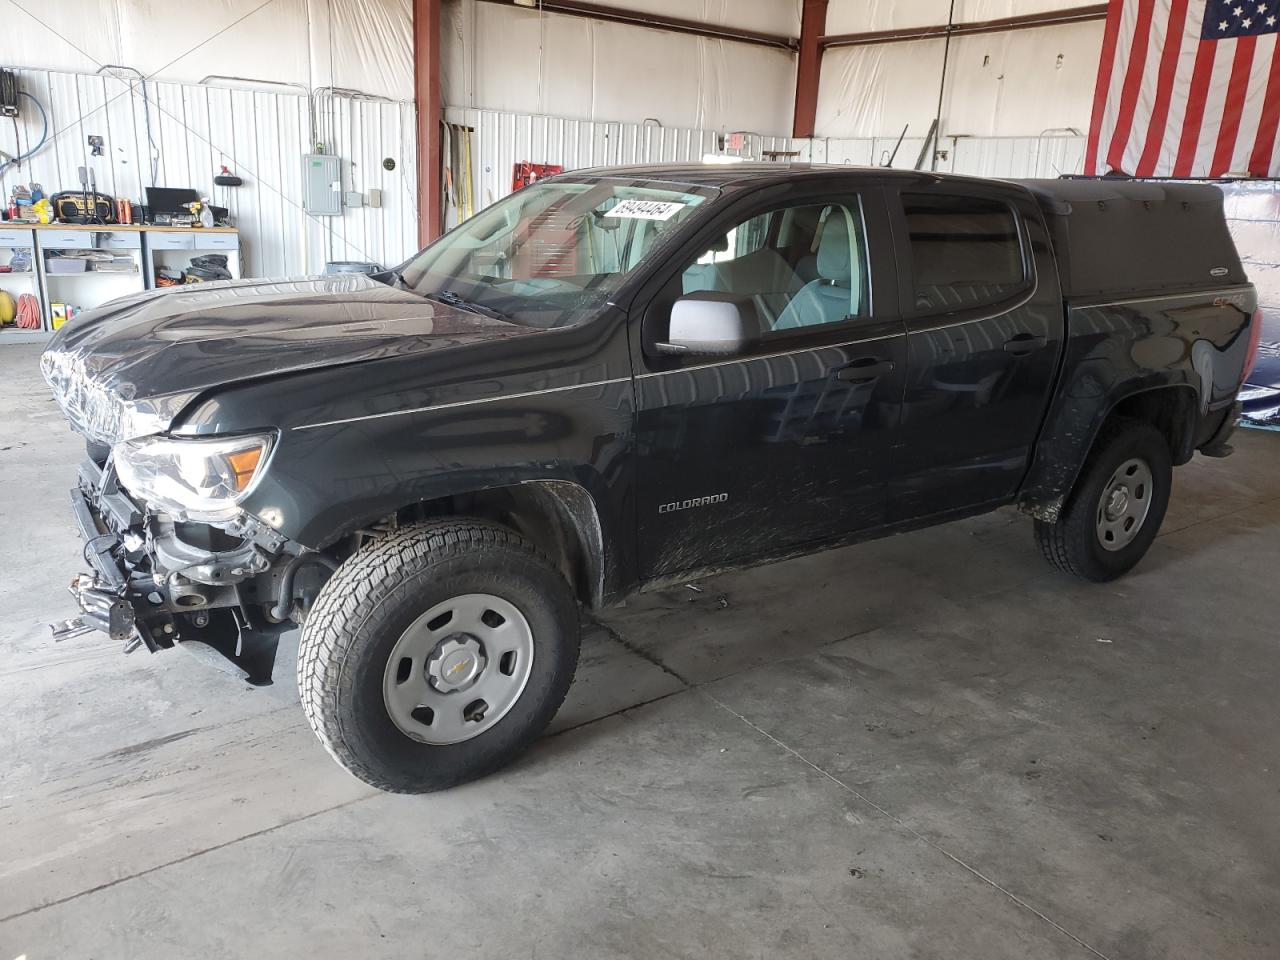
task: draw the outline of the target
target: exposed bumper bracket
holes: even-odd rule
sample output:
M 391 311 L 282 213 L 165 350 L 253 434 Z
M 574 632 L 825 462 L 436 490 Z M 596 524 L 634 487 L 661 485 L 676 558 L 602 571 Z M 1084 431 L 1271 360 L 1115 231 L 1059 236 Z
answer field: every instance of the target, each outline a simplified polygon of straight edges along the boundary
M 114 589 L 107 587 L 93 574 L 80 574 L 71 583 L 69 590 L 82 612 L 82 616 L 50 625 L 55 640 L 60 641 L 73 638 L 95 630 L 107 633 L 111 638 L 125 643 L 125 652 L 131 652 L 145 641 L 139 629 L 133 604 Z

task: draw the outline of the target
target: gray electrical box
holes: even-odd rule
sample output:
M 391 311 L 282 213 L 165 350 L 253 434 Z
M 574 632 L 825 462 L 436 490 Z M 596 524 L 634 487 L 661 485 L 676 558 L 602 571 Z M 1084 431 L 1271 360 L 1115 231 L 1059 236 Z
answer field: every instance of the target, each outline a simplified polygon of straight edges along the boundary
M 336 216 L 342 214 L 341 161 L 337 156 L 318 154 L 306 154 L 303 159 L 304 210 L 309 214 L 324 216 Z

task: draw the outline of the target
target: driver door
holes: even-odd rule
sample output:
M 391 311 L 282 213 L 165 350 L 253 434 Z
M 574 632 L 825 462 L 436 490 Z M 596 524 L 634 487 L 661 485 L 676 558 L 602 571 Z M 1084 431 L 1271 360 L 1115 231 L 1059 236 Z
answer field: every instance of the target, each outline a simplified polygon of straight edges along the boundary
M 880 190 L 833 191 L 741 212 L 699 233 L 646 309 L 635 350 L 639 564 L 643 578 L 659 577 L 775 556 L 883 524 L 891 450 L 899 420 L 905 368 L 905 330 L 898 314 L 887 221 Z M 665 347 L 673 303 L 684 297 L 732 298 L 759 324 L 752 338 L 733 356 L 670 355 Z

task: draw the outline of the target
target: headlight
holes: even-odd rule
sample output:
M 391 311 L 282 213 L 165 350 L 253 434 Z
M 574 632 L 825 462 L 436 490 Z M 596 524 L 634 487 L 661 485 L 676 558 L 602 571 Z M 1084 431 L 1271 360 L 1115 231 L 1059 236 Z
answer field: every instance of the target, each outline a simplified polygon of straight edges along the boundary
M 122 442 L 114 446 L 114 460 L 120 481 L 135 496 L 180 521 L 219 522 L 235 519 L 239 512 L 239 504 L 251 490 L 269 456 L 272 440 L 270 435 L 181 439 L 154 437 Z

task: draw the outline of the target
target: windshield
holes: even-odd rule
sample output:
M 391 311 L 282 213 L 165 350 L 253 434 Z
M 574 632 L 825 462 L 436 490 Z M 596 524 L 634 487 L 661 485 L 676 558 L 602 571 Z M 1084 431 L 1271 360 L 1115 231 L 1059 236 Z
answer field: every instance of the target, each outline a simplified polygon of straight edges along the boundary
M 665 183 L 617 179 L 581 183 L 552 181 L 534 184 L 489 207 L 420 253 L 401 270 L 402 282 L 418 294 L 530 326 L 549 328 L 577 324 L 602 307 L 663 237 L 669 235 L 703 203 L 717 195 L 716 190 Z

